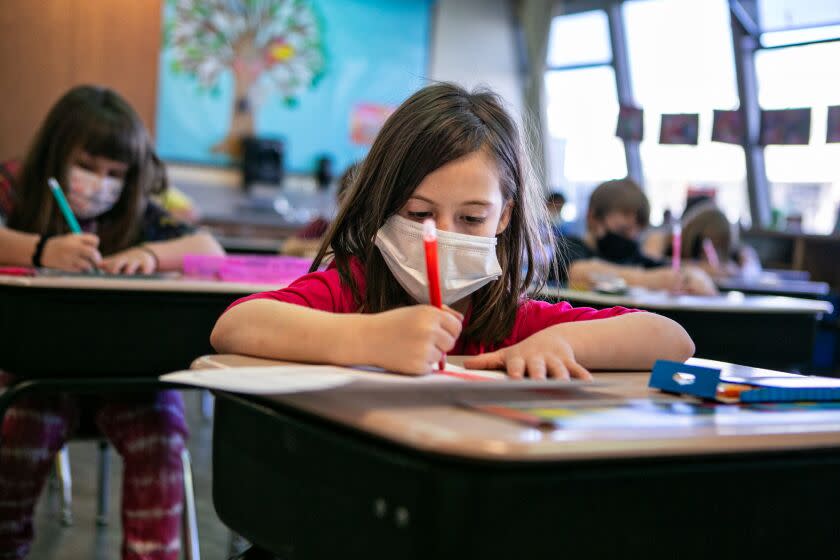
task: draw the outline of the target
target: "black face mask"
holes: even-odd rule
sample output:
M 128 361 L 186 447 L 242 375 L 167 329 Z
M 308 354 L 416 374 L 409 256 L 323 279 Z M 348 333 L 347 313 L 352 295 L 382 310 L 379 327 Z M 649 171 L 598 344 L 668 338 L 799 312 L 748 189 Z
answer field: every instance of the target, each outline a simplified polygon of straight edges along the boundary
M 597 248 L 601 257 L 609 261 L 618 262 L 622 262 L 630 260 L 640 255 L 640 249 L 639 242 L 616 233 L 608 231 L 605 235 L 597 239 Z

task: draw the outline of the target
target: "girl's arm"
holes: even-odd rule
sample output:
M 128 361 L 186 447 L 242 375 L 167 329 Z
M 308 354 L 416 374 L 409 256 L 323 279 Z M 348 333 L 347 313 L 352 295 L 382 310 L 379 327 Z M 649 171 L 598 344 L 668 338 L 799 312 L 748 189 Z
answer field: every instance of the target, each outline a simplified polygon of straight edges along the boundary
M 86 233 L 82 234 L 67 234 L 50 237 L 43 246 L 41 256 L 41 266 L 70 271 L 85 271 L 98 266 L 102 258 L 98 250 L 99 239 L 96 235 Z M 22 266 L 27 267 L 32 266 L 32 258 L 41 236 L 22 232 L 0 226 L 0 265 Z
M 40 236 L 36 234 L 24 233 L 0 226 L 0 264 L 4 265 L 23 266 L 31 266 L 32 262 L 31 260 Z
M 657 359 L 683 361 L 694 355 L 695 345 L 685 329 L 674 321 L 663 316 L 647 312 L 638 312 L 604 319 L 557 324 L 541 332 L 564 338 L 573 349 L 576 360 L 587 369 L 606 370 L 650 370 Z
M 620 265 L 615 264 L 596 258 L 573 261 L 569 267 L 569 286 L 575 289 L 589 289 L 594 286 L 596 277 L 600 275 L 623 278 L 629 286 L 638 286 L 653 289 L 675 289 L 679 284 L 679 275 L 666 268 L 645 269 L 641 267 Z
M 150 242 L 118 252 L 109 256 L 102 261 L 101 268 L 110 273 L 136 274 L 134 273 L 148 274 L 158 271 L 163 272 L 181 270 L 184 254 L 198 254 L 214 256 L 220 256 L 225 254 L 223 249 L 215 239 L 208 232 L 199 232 L 168 241 Z
M 212 256 L 223 256 L 225 251 L 214 237 L 209 232 L 200 232 L 171 240 L 145 243 L 145 246 L 154 252 L 158 260 L 158 270 L 165 271 L 180 270 L 184 255 L 191 254 L 198 254 Z
M 443 354 L 453 347 L 460 333 L 462 316 L 451 309 L 442 310 L 426 305 L 411 306 L 375 314 L 345 314 L 333 313 L 269 299 L 255 299 L 237 305 L 225 312 L 216 323 L 210 338 L 211 344 L 219 353 L 235 353 L 282 360 L 343 365 L 372 365 L 410 374 L 428 373 Z
M 603 319 L 558 324 L 539 331 L 513 346 L 467 359 L 464 363 L 467 368 L 504 369 L 511 377 L 518 378 L 526 376 L 539 379 L 550 377 L 591 379 L 588 369 L 605 370 L 650 370 L 657 359 L 683 361 L 693 355 L 695 348 L 692 340 L 681 326 L 670 319 L 651 313 L 641 312 Z

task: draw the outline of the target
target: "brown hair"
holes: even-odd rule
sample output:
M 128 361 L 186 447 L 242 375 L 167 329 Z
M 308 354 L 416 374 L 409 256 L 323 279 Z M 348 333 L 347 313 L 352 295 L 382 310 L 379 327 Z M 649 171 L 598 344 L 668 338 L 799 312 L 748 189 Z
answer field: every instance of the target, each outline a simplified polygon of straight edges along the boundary
M 702 257 L 702 245 L 703 239 L 708 238 L 712 241 L 721 262 L 726 262 L 731 258 L 731 254 L 738 241 L 738 234 L 737 229 L 728 219 L 722 210 L 716 206 L 714 202 L 709 201 L 693 206 L 682 218 L 682 258 L 695 259 Z
M 587 215 L 587 222 L 595 219 L 600 220 L 613 212 L 634 213 L 637 224 L 641 227 L 645 227 L 649 224 L 650 208 L 648 200 L 641 188 L 636 182 L 628 178 L 606 181 L 596 187 L 590 197 Z
M 487 343 L 498 343 L 510 334 L 521 298 L 532 284 L 543 285 L 549 263 L 542 256 L 541 242 L 554 246 L 542 195 L 532 178 L 517 126 L 505 110 L 499 96 L 487 90 L 468 91 L 454 84 L 440 83 L 423 88 L 411 96 L 388 118 L 359 169 L 335 220 L 326 235 L 312 266 L 315 271 L 331 251 L 341 277 L 351 288 L 361 312 L 375 313 L 414 303 L 394 278 L 374 243 L 375 236 L 386 220 L 399 211 L 425 177 L 446 164 L 483 149 L 498 165 L 503 198 L 512 205 L 509 225 L 497 238 L 497 256 L 503 272 L 500 278 L 472 294 L 472 316 L 464 337 Z M 366 287 L 363 298 L 350 273 L 350 257 L 359 258 L 365 267 Z
M 344 199 L 349 190 L 352 186 L 354 180 L 358 173 L 359 166 L 359 162 L 356 162 L 347 167 L 339 179 L 335 197 L 339 203 Z
M 26 232 L 42 234 L 66 234 L 69 229 L 50 192 L 47 183 L 48 178 L 55 177 L 63 187 L 67 189 L 71 156 L 78 150 L 83 150 L 92 155 L 126 163 L 128 167 L 120 197 L 112 209 L 96 219 L 101 252 L 107 255 L 135 244 L 140 233 L 140 219 L 151 194 L 160 194 L 165 190 L 167 183 L 164 168 L 154 151 L 147 131 L 132 107 L 111 89 L 93 86 L 78 86 L 67 92 L 51 109 L 37 134 L 24 162 L 13 192 L 15 199 L 14 208 L 8 220 L 8 227 Z

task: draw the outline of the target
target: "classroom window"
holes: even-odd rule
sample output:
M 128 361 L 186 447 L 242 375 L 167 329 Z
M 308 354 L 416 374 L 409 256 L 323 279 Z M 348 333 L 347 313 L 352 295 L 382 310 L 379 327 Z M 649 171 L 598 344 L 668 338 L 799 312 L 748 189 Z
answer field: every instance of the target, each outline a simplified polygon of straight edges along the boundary
M 683 0 L 632 0 L 623 4 L 631 82 L 634 99 L 644 110 L 644 139 L 640 144 L 645 189 L 650 199 L 652 223 L 659 223 L 666 208 L 679 215 L 684 208 L 688 189 L 694 187 L 713 189 L 718 203 L 731 220 L 746 224 L 750 221 L 744 152 L 742 146 L 711 142 L 713 109 L 736 109 L 739 105 L 732 44 L 729 8 L 726 0 L 704 0 L 700 2 L 687 2 Z M 660 119 L 663 113 L 699 113 L 698 142 L 696 146 L 659 144 Z
M 785 146 L 773 145 L 765 147 L 765 161 L 772 207 L 782 216 L 801 217 L 803 230 L 810 233 L 827 234 L 834 228 L 840 203 L 840 143 L 826 143 L 827 106 L 840 105 L 840 73 L 837 62 L 840 58 L 840 41 L 802 46 L 758 51 L 755 56 L 759 104 L 764 109 L 812 107 L 810 144 Z M 834 37 L 840 37 L 840 31 Z
M 612 55 L 609 34 L 607 14 L 601 10 L 596 10 L 577 14 L 554 17 L 550 27 L 548 47 L 547 64 L 551 68 L 573 66 L 587 64 L 610 64 Z
M 615 135 L 618 106 L 614 72 L 610 64 L 612 55 L 606 13 L 601 11 L 554 17 L 551 27 L 545 82 L 548 134 L 549 138 L 548 160 L 550 189 L 560 189 L 568 199 L 562 215 L 565 221 L 576 224 L 579 231 L 591 190 L 601 181 L 625 176 L 627 172 L 623 144 Z
M 783 30 L 802 29 L 829 26 L 833 24 L 840 24 L 840 5 L 834 0 L 740 0 L 748 9 L 754 6 L 757 13 L 759 27 L 766 32 L 771 32 Z

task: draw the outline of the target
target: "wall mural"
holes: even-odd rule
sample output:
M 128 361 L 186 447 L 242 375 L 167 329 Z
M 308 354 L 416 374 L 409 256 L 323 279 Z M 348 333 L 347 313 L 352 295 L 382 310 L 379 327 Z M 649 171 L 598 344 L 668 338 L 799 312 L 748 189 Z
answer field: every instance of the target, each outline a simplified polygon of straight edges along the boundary
M 342 167 L 363 156 L 382 121 L 398 103 L 425 82 L 431 0 L 183 0 L 167 0 L 164 12 L 164 39 L 161 57 L 158 102 L 158 151 L 168 160 L 227 165 L 234 164 L 240 154 L 240 138 L 253 135 L 283 139 L 286 144 L 287 167 L 293 171 L 309 172 L 318 156 L 329 155 Z

